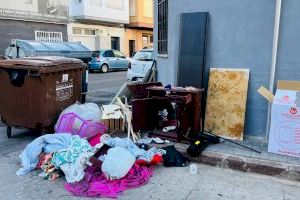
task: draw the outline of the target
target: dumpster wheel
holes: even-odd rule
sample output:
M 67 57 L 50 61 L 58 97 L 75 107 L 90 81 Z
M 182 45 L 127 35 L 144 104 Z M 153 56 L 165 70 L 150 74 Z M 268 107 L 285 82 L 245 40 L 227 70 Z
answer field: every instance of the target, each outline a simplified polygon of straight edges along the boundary
M 8 138 L 11 138 L 12 134 L 12 126 L 7 126 L 7 128 L 6 133 Z

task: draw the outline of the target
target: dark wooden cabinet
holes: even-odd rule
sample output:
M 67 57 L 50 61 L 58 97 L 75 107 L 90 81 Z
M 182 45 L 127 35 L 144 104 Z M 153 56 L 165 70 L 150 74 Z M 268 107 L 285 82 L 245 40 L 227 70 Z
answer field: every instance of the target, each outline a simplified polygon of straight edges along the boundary
M 134 132 L 139 132 L 147 131 L 151 135 L 179 142 L 188 141 L 201 131 L 202 131 L 202 123 L 201 100 L 204 89 L 196 89 L 189 91 L 183 88 L 177 89 L 166 89 L 162 87 L 147 87 L 148 94 L 147 98 L 138 99 L 132 100 L 132 120 Z M 162 131 L 163 127 L 172 125 L 176 126 L 176 130 L 171 132 L 166 133 Z M 162 123 L 162 118 L 159 114 L 162 110 L 167 110 L 168 115 Z

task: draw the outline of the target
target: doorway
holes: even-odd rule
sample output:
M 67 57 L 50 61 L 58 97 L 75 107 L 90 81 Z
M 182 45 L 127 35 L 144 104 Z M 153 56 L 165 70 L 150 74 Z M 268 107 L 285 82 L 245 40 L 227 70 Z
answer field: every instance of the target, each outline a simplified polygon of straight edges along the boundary
M 111 37 L 111 49 L 112 49 L 120 51 L 120 38 L 118 37 Z
M 132 57 L 134 52 L 136 51 L 135 48 L 135 40 L 129 40 L 129 57 Z

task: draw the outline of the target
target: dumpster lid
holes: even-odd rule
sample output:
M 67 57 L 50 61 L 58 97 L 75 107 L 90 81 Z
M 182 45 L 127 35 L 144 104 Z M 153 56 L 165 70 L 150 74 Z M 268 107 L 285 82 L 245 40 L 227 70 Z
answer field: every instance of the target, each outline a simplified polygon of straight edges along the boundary
M 56 68 L 60 70 L 74 68 L 79 68 L 77 67 L 83 68 L 84 66 L 82 61 L 78 59 L 54 56 L 49 56 L 45 57 L 28 57 L 12 59 L 0 60 L 0 67 L 4 68 L 23 69 L 37 70 L 41 72 L 45 71 L 51 71 L 50 68 L 53 68 L 53 70 Z M 72 64 L 74 65 L 69 65 L 67 66 L 64 64 Z M 64 65 L 63 67 L 61 66 Z
M 13 58 L 27 57 L 38 56 L 59 56 L 71 58 L 89 59 L 92 57 L 92 53 L 90 49 L 89 49 L 85 46 L 84 45 L 77 42 L 41 42 L 30 40 L 11 39 L 11 45 L 7 48 L 6 53 L 7 57 L 9 55 Z M 23 52 L 18 55 L 17 56 L 17 52 Z M 18 48 L 19 50 L 16 49 Z

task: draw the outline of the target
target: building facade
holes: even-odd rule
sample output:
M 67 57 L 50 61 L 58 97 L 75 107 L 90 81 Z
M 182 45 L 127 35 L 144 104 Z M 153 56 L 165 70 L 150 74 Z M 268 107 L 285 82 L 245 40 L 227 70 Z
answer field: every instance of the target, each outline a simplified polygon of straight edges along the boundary
M 125 24 L 129 24 L 129 0 L 70 0 L 70 13 L 71 23 L 68 24 L 68 35 L 69 41 L 73 41 L 82 43 L 93 51 L 103 49 L 115 49 L 120 51 L 125 52 Z
M 154 8 L 154 42 L 158 71 L 158 80 L 166 84 L 172 84 L 177 85 L 178 61 L 180 30 L 180 15 L 183 13 L 208 12 L 209 16 L 205 61 L 204 67 L 205 69 L 204 75 L 205 81 L 204 87 L 207 87 L 209 69 L 213 67 L 218 68 L 246 68 L 250 69 L 250 75 L 245 126 L 245 134 L 252 136 L 264 136 L 268 129 L 267 124 L 268 103 L 257 93 L 257 89 L 261 86 L 269 87 L 273 80 L 277 83 L 277 80 L 299 80 L 300 66 L 300 58 L 299 54 L 300 46 L 300 24 L 298 20 L 300 17 L 300 1 L 294 0 L 282 1 L 278 45 L 276 71 L 272 66 L 272 50 L 274 50 L 273 40 L 276 8 L 276 0 L 244 0 L 246 1 L 232 0 L 223 1 L 215 0 L 191 0 L 187 1 L 177 0 L 156 0 Z M 165 30 L 159 30 L 159 23 L 165 25 Z M 162 46 L 158 47 L 158 40 L 163 41 Z M 160 5 L 164 5 L 160 11 L 158 9 Z M 272 73 L 275 73 L 275 77 L 272 81 Z
M 68 12 L 68 0 L 9 0 L 11 1 L 0 0 L 0 46 L 0 55 L 4 55 L 6 49 L 10 43 L 11 39 L 23 39 L 27 40 L 50 41 L 67 41 L 67 34 Z
M 126 55 L 130 57 L 133 53 L 145 47 L 153 46 L 153 0 L 70 0 L 70 12 L 71 22 L 68 26 L 68 35 L 69 41 L 74 41 L 81 42 L 92 50 L 109 49 L 114 49 L 122 51 Z
M 86 23 L 75 22 L 71 22 L 73 23 L 68 24 L 68 35 L 69 41 L 75 42 L 79 42 L 83 44 L 93 51 L 103 49 L 114 49 L 119 50 L 123 52 L 125 51 L 125 31 L 124 27 L 120 27 L 111 25 Z
M 130 22 L 127 26 L 126 24 L 125 37 L 125 44 L 126 52 L 125 50 L 126 55 L 131 56 L 135 52 L 146 47 L 152 47 L 153 45 L 153 0 L 130 0 L 130 8 L 129 12 L 130 18 Z

